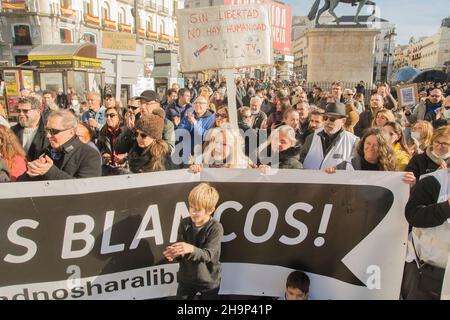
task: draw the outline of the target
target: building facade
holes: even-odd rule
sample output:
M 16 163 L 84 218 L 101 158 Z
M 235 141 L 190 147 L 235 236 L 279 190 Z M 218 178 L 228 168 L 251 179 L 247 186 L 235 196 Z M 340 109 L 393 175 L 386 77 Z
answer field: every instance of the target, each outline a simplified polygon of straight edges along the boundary
M 27 63 L 27 54 L 34 48 L 40 45 L 61 44 L 75 44 L 85 42 L 90 42 L 96 44 L 98 58 L 102 60 L 102 65 L 105 70 L 105 81 L 116 95 L 124 100 L 132 94 L 134 86 L 142 86 L 143 81 L 151 87 L 151 73 L 153 61 L 153 51 L 158 49 L 177 50 L 178 45 L 177 28 L 175 13 L 179 5 L 178 1 L 168 0 L 26 0 L 22 1 L 1 1 L 0 18 L 1 37 L 0 42 L 0 61 L 6 62 L 11 66 Z M 118 49 L 103 39 L 106 34 L 112 33 L 126 33 L 134 35 L 136 39 L 136 46 L 131 46 L 132 50 L 124 50 Z M 136 15 L 134 9 L 136 4 L 138 9 Z
M 417 41 L 413 40 L 408 45 L 397 47 L 395 53 L 395 68 L 397 69 L 401 67 L 408 66 L 422 70 L 429 69 L 436 69 L 445 70 L 450 62 L 450 18 L 446 18 L 442 22 L 438 30 L 434 35 L 427 37 L 420 37 Z

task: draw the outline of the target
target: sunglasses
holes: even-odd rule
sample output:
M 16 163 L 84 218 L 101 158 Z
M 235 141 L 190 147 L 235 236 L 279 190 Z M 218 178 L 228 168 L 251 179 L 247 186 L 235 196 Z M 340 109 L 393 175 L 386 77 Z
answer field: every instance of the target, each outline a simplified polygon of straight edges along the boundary
M 228 116 L 226 114 L 218 113 L 216 115 L 217 118 L 228 118 Z
M 323 120 L 326 121 L 335 122 L 337 120 L 342 119 L 339 117 L 333 117 L 327 116 L 323 116 Z
M 72 129 L 73 128 L 62 129 L 46 128 L 45 127 L 45 131 L 46 133 L 52 135 L 50 136 L 54 136 L 62 132 Z
M 128 105 L 128 108 L 134 110 L 138 109 L 140 107 Z
M 117 116 L 117 114 L 112 113 L 104 115 L 108 118 L 113 118 Z
M 139 137 L 143 139 L 147 138 L 148 136 L 147 134 L 140 132 L 135 132 L 134 134 L 136 138 L 140 138 Z

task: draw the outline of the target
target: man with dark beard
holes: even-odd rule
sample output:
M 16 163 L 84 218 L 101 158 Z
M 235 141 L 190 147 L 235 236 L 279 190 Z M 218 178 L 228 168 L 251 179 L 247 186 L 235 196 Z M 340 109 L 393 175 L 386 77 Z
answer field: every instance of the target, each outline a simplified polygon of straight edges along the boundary
M 27 159 L 30 161 L 37 159 L 43 152 L 49 144 L 45 131 L 45 127 L 41 113 L 41 102 L 35 97 L 31 96 L 19 99 L 17 110 L 19 114 L 18 124 L 10 128 L 18 138 L 27 154 Z

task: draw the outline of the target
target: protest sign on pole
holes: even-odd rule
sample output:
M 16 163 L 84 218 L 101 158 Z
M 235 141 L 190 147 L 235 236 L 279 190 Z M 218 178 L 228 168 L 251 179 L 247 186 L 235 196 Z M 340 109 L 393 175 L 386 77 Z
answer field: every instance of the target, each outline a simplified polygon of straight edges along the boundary
M 263 3 L 258 5 L 218 6 L 177 10 L 177 16 L 178 24 L 184 27 L 179 29 L 181 41 L 180 45 L 181 67 L 183 72 L 197 72 L 205 70 L 218 70 L 267 65 L 273 64 L 273 56 L 269 12 L 269 7 Z M 230 89 L 230 83 L 234 86 L 234 78 L 231 72 L 226 72 L 227 96 L 229 106 L 230 122 L 233 127 L 237 129 L 237 113 L 235 105 L 235 95 Z
M 181 67 L 183 72 L 194 72 L 206 70 L 233 69 L 237 68 L 272 64 L 272 48 L 268 9 L 267 5 L 217 6 L 177 10 L 178 24 L 184 26 L 179 31 L 181 40 L 180 45 Z
M 312 299 L 398 299 L 404 266 L 408 228 L 403 210 L 409 195 L 408 186 L 402 182 L 403 173 L 383 172 L 338 172 L 332 175 L 313 170 L 279 170 L 273 175 L 264 174 L 258 169 L 204 169 L 199 175 L 185 170 L 169 171 L 135 175 L 74 180 L 5 184 L 0 195 L 0 299 L 59 299 L 147 299 L 171 296 L 176 294 L 178 264 L 169 262 L 162 253 L 169 244 L 177 241 L 177 232 L 181 219 L 189 216 L 188 193 L 201 181 L 208 182 L 219 191 L 220 197 L 214 216 L 224 227 L 221 258 L 222 270 L 221 294 L 237 294 L 279 297 L 284 292 L 287 274 L 296 269 L 307 273 L 311 280 L 310 294 Z

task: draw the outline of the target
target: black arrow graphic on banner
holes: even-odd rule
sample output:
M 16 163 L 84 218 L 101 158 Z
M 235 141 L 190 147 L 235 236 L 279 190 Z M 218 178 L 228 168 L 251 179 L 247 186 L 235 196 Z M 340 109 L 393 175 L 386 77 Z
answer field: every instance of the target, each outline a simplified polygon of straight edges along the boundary
M 86 277 L 129 270 L 167 263 L 161 253 L 168 244 L 173 224 L 176 203 L 186 202 L 188 193 L 196 183 L 185 183 L 78 195 L 7 199 L 0 200 L 0 286 L 62 280 L 68 279 L 67 268 L 72 265 L 80 266 L 82 277 Z M 393 203 L 393 195 L 388 189 L 374 186 L 363 186 L 293 183 L 288 184 L 268 183 L 212 183 L 219 191 L 221 205 L 232 201 L 239 204 L 240 211 L 229 208 L 223 211 L 220 218 L 228 239 L 233 239 L 222 244 L 221 262 L 248 263 L 280 266 L 307 271 L 341 280 L 350 284 L 365 285 L 340 261 L 383 220 Z M 89 216 L 94 223 L 91 234 L 95 241 L 92 250 L 78 258 L 62 259 L 64 236 L 68 216 Z M 17 235 L 35 242 L 38 250 L 30 260 L 22 263 L 7 263 L 3 258 L 8 254 L 18 256 L 26 254 L 27 249 L 8 238 L 8 230 L 16 221 L 25 219 L 40 222 L 37 228 L 20 228 Z M 131 248 L 135 236 L 150 205 L 157 205 L 162 233 L 160 237 L 163 243 L 157 243 L 156 237 L 142 239 L 136 248 Z M 106 233 L 110 233 L 109 246 L 115 246 L 114 252 L 102 254 L 101 249 Z M 104 231 L 106 213 L 113 211 L 112 227 Z M 73 240 L 71 250 L 82 250 L 86 245 L 85 241 Z M 73 232 L 82 232 L 86 226 L 82 224 L 76 224 Z M 154 228 L 155 221 L 151 220 L 146 229 Z

